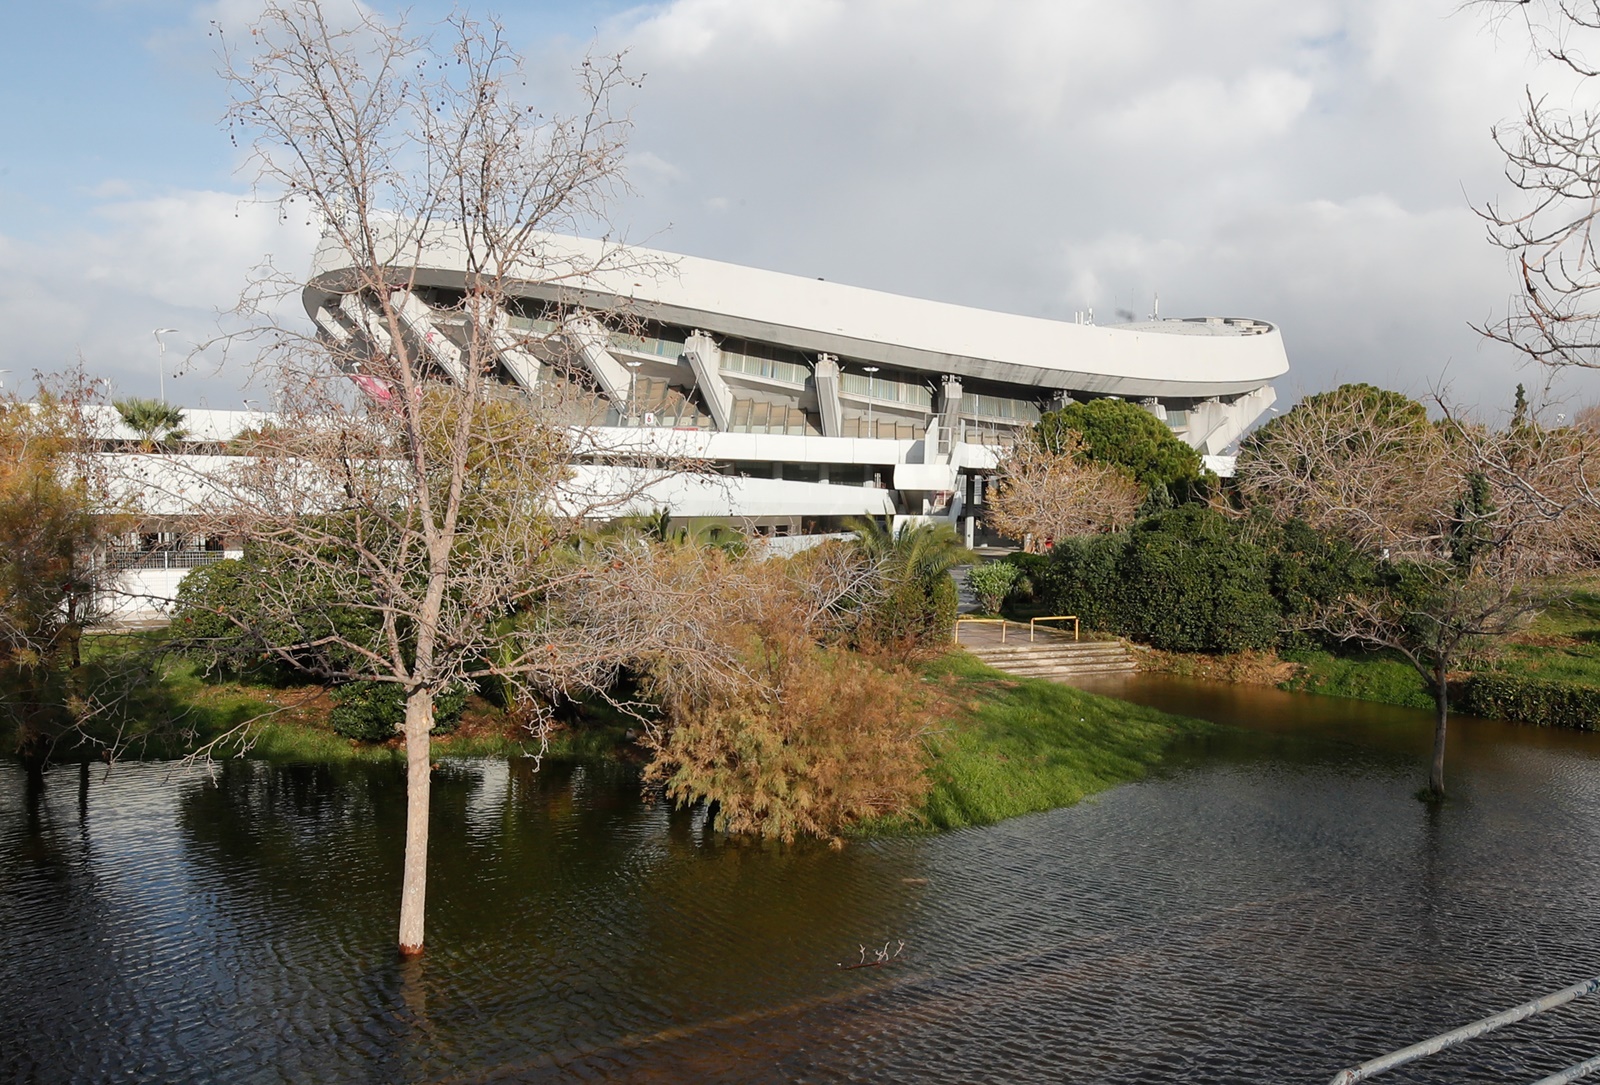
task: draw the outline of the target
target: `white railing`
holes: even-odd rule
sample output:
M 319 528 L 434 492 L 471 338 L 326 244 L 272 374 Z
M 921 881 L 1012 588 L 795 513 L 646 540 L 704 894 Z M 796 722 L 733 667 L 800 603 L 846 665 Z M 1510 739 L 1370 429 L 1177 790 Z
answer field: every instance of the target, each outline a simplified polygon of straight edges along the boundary
M 1591 978 L 1569 987 L 1364 1063 L 1341 1071 L 1333 1077 L 1330 1085 L 1355 1085 L 1387 1071 L 1455 1046 L 1503 1027 L 1566 1004 L 1600 989 L 1600 978 Z M 1541 1079 L 1533 1085 L 1565 1085 L 1600 1070 L 1600 1057 L 1595 1057 Z
M 162 550 L 158 551 L 118 551 L 107 554 L 107 566 L 120 570 L 176 569 L 189 569 L 218 562 L 231 555 L 221 551 L 179 550 Z

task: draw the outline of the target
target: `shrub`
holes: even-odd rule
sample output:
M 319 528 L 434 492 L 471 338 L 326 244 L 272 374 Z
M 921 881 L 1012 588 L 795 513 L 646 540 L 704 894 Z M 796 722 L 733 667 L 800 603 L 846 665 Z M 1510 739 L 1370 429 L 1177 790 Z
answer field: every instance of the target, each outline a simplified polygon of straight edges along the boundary
M 1047 555 L 1019 551 L 1006 556 L 1005 561 L 1015 567 L 1018 573 L 1008 598 L 1021 602 L 1032 602 L 1044 595 L 1049 576 L 1050 560 Z
M 1119 632 L 1122 628 L 1120 601 L 1122 587 L 1118 562 L 1127 545 L 1127 533 L 1075 538 L 1059 542 L 1053 550 L 1042 587 L 1049 609 L 1060 614 L 1076 614 L 1086 628 Z
M 1310 619 L 1317 609 L 1347 596 L 1365 593 L 1374 587 L 1375 573 L 1371 561 L 1348 543 L 1317 531 L 1300 519 L 1290 519 L 1265 543 L 1271 548 L 1269 586 L 1283 616 L 1284 628 L 1280 643 L 1286 648 L 1303 649 L 1320 645 L 1334 647 L 1329 641 L 1295 628 Z
M 328 674 L 364 666 L 359 655 L 340 645 L 308 647 L 292 652 L 290 658 L 267 653 L 267 645 L 312 645 L 336 636 L 383 651 L 381 631 L 372 612 L 335 603 L 340 590 L 326 571 L 265 561 L 255 548 L 247 547 L 241 559 L 228 559 L 193 570 L 180 584 L 170 629 L 171 647 L 201 658 L 207 671 L 221 670 L 246 675 L 257 681 L 286 682 L 305 674 Z M 280 607 L 268 602 L 286 595 L 309 601 L 301 615 L 285 617 Z
M 1467 713 L 1488 718 L 1506 719 L 1538 726 L 1557 727 L 1589 731 L 1600 730 L 1600 689 L 1557 681 L 1492 672 L 1481 672 L 1473 675 L 1464 683 L 1459 700 L 1459 708 Z
M 1051 606 L 1060 613 L 1075 613 L 1089 627 L 1117 632 L 1165 650 L 1195 652 L 1232 652 L 1269 647 L 1276 641 L 1281 620 L 1278 605 L 1268 590 L 1268 556 L 1259 546 L 1241 539 L 1221 515 L 1200 505 L 1186 505 L 1149 518 L 1126 534 L 1070 540 L 1055 547 L 1050 576 Z
M 404 720 L 405 708 L 403 687 L 393 682 L 351 682 L 336 687 L 332 694 L 335 705 L 328 718 L 332 729 L 341 736 L 366 742 L 383 742 L 395 736 Z M 462 687 L 449 687 L 436 697 L 433 733 L 439 735 L 448 734 L 456 729 L 465 706 L 466 694 Z
M 668 705 L 672 724 L 645 773 L 645 780 L 662 782 L 669 797 L 683 804 L 701 800 L 717 804 L 719 825 L 731 833 L 747 833 L 788 842 L 801 835 L 834 839 L 850 825 L 865 818 L 910 814 L 928 792 L 916 684 L 909 672 L 883 670 L 854 655 L 793 643 L 780 653 L 770 681 L 743 684 L 703 699 Z
M 881 571 L 881 593 L 867 608 L 855 630 L 854 643 L 862 652 L 907 661 L 942 651 L 951 639 L 959 598 L 950 570 L 970 557 L 951 527 L 940 525 L 903 526 L 897 533 L 870 520 L 852 521 L 861 553 L 878 564 Z
M 1018 577 L 1018 570 L 1015 565 L 1004 562 L 991 562 L 986 564 L 975 566 L 968 572 L 967 581 L 975 596 L 980 610 L 986 614 L 997 614 L 1007 595 Z
M 293 680 L 294 668 L 286 661 L 266 654 L 263 638 L 256 633 L 260 608 L 254 602 L 260 570 L 251 562 L 238 559 L 227 559 L 193 569 L 179 584 L 169 634 L 174 643 L 199 660 L 204 673 L 226 672 L 266 684 L 282 684 Z

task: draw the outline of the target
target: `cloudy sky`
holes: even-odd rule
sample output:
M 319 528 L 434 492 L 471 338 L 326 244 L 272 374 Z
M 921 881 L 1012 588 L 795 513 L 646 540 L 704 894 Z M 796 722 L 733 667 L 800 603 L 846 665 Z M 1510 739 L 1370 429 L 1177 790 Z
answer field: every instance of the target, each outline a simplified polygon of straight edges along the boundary
M 629 237 L 661 248 L 931 298 L 1062 319 L 1092 306 L 1101 323 L 1149 312 L 1158 292 L 1162 315 L 1221 314 L 1260 317 L 1281 325 L 1294 369 L 1279 390 L 1288 398 L 1347 380 L 1367 380 L 1419 394 L 1446 382 L 1458 399 L 1499 407 L 1517 381 L 1542 381 L 1468 327 L 1504 312 L 1513 283 L 1470 208 L 1504 194 L 1490 127 L 1514 114 L 1526 84 L 1569 95 L 1557 74 L 1538 65 L 1518 24 L 1498 26 L 1459 0 L 1168 0 L 1111 4 L 1058 0 L 687 0 L 644 4 L 518 1 L 505 23 L 554 101 L 585 49 L 625 50 L 644 84 L 625 101 L 633 120 L 629 175 L 636 193 L 612 212 Z M 0 76 L 0 366 L 6 386 L 79 357 L 123 393 L 155 394 L 159 359 L 152 329 L 170 326 L 167 396 L 191 404 L 236 405 L 253 396 L 243 364 L 183 363 L 188 344 L 208 336 L 264 254 L 288 268 L 307 264 L 314 231 L 250 202 L 237 151 L 216 123 L 226 100 L 215 70 L 213 19 L 235 35 L 249 23 L 251 0 L 57 0 L 10 9 Z M 1564 382 L 1570 401 L 1600 400 L 1600 374 Z M 443 16 L 449 7 L 427 0 L 409 6 L 419 22 Z

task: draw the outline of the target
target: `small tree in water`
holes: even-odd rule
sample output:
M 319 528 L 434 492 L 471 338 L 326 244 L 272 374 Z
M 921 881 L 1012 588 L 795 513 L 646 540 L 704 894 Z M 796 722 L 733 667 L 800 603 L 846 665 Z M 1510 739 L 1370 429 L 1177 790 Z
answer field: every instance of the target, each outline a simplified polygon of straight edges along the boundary
M 576 285 L 630 264 L 626 249 L 580 249 L 546 232 L 594 228 L 606 196 L 618 182 L 625 125 L 608 112 L 611 94 L 628 81 L 615 61 L 584 63 L 580 78 L 583 106 L 574 116 L 550 118 L 520 99 L 521 61 L 496 26 L 454 15 L 433 38 L 354 10 L 342 24 L 314 0 L 269 3 L 238 51 L 224 44 L 225 76 L 233 93 L 229 126 L 251 144 L 262 196 L 323 224 L 320 281 L 357 320 L 327 314 L 326 335 L 275 320 L 280 296 L 302 291 L 300 274 L 268 272 L 240 307 L 253 321 L 267 381 L 275 391 L 276 423 L 246 441 L 232 464 L 189 491 L 213 494 L 214 529 L 242 537 L 274 575 L 256 579 L 250 633 L 290 666 L 315 658 L 325 680 L 388 683 L 404 691 L 408 808 L 398 942 L 406 956 L 423 950 L 433 723 L 437 699 L 448 689 L 492 675 L 535 709 L 557 691 L 607 688 L 618 667 L 662 632 L 642 619 L 574 644 L 544 618 L 552 599 L 587 575 L 566 542 L 587 516 L 617 514 L 637 495 L 616 487 L 588 496 L 573 483 L 580 454 L 586 463 L 608 455 L 578 425 L 593 403 L 561 334 L 510 331 L 520 286 L 557 280 Z M 412 320 L 421 270 L 441 261 L 462 262 L 464 282 L 452 315 L 451 364 L 439 361 L 443 340 L 418 334 Z M 505 354 L 544 357 L 536 395 L 510 397 L 495 380 Z
M 1244 496 L 1285 520 L 1294 517 L 1349 540 L 1377 559 L 1377 586 L 1317 608 L 1302 624 L 1337 639 L 1400 653 L 1431 687 L 1436 707 L 1433 753 L 1425 798 L 1443 798 L 1450 672 L 1468 659 L 1489 654 L 1548 603 L 1552 573 L 1594 563 L 1600 526 L 1584 480 L 1600 454 L 1594 435 L 1571 429 L 1551 430 L 1526 422 L 1500 433 L 1450 417 L 1432 423 L 1421 404 L 1371 386 L 1352 385 L 1308 398 L 1244 442 L 1237 465 Z

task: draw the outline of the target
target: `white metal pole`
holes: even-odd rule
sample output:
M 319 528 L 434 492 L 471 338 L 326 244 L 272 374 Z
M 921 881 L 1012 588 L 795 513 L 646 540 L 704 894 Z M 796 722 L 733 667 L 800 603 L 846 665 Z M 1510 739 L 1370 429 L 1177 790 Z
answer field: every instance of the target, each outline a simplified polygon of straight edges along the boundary
M 158 356 L 158 380 L 161 403 L 166 404 L 164 389 L 164 365 L 165 345 L 162 336 L 171 333 L 175 333 L 179 330 L 175 328 L 158 328 L 152 332 L 158 344 L 159 351 Z
M 872 411 L 873 405 L 873 385 L 875 373 L 879 371 L 879 367 L 873 366 L 865 366 L 864 370 L 867 375 L 867 396 L 868 400 L 867 417 L 869 436 L 873 437 L 877 436 L 874 428 Z

